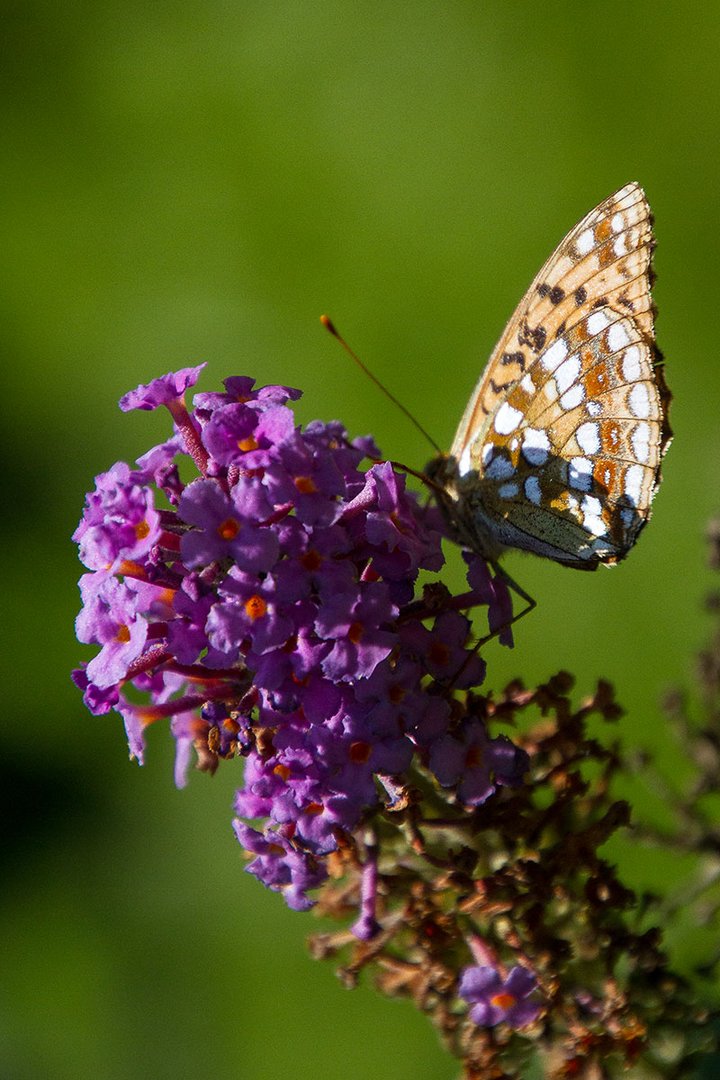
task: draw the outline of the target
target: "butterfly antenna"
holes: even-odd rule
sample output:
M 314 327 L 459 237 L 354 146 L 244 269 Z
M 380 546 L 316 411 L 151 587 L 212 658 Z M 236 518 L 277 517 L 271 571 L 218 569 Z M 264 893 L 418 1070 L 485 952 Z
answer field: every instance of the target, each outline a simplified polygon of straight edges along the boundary
M 381 391 L 410 421 L 434 449 L 438 454 L 442 454 L 442 450 L 431 436 L 413 415 L 387 388 L 361 360 L 344 339 L 328 316 L 324 314 L 320 318 L 322 325 L 335 337 L 346 352 L 356 364 L 375 384 Z

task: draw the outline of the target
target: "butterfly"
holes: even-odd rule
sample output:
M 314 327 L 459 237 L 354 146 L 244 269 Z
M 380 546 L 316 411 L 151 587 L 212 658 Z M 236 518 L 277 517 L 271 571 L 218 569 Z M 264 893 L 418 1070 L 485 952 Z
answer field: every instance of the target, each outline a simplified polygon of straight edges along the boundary
M 449 453 L 435 458 L 425 470 L 456 539 L 494 564 L 506 548 L 522 549 L 577 569 L 594 570 L 600 563 L 614 565 L 628 554 L 649 517 L 651 504 L 660 482 L 660 463 L 672 437 L 667 415 L 670 397 L 664 378 L 662 358 L 655 344 L 651 259 L 654 246 L 651 212 L 641 186 L 631 182 L 601 203 L 572 229 L 543 266 L 512 316 L 467 404 Z

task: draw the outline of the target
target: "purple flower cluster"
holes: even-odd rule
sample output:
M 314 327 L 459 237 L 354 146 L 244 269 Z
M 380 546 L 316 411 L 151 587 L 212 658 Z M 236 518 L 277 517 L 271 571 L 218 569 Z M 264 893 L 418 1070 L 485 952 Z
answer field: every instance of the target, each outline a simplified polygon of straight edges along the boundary
M 80 579 L 83 607 L 77 621 L 77 638 L 101 649 L 74 677 L 92 713 L 116 710 L 124 718 L 132 757 L 143 760 L 145 726 L 166 717 L 177 743 L 176 778 L 181 785 L 194 747 L 201 768 L 238 754 L 245 757 L 244 787 L 236 795 L 236 836 L 254 858 L 247 869 L 298 910 L 313 904 L 307 893 L 327 877 L 327 856 L 389 799 L 415 764 L 427 768 L 461 805 L 483 803 L 501 784 L 517 784 L 526 766 L 525 754 L 504 737 L 491 738 L 479 719 L 459 716 L 451 692 L 482 682 L 484 663 L 469 645 L 470 622 L 458 608 L 485 603 L 492 625 L 504 624 L 508 602 L 502 580 L 491 576 L 483 560 L 473 558 L 468 575 L 471 593 L 432 605 L 413 598 L 419 573 L 442 567 L 441 517 L 406 490 L 404 476 L 382 461 L 370 439 L 349 440 L 340 423 L 297 425 L 289 405 L 301 393 L 282 386 L 257 387 L 245 376 L 226 379 L 224 392 L 196 394 L 191 412 L 183 397 L 202 371 L 200 367 L 171 373 L 124 396 L 123 410 L 168 407 L 174 422 L 173 436 L 138 459 L 136 469 L 120 462 L 97 478 L 74 537 L 88 572 Z

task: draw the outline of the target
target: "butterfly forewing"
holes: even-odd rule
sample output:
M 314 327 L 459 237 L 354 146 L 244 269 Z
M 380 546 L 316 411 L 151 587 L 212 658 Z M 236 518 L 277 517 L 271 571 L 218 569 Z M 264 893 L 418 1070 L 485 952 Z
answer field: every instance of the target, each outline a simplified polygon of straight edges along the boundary
M 566 237 L 536 277 L 505 330 L 466 409 L 450 452 L 455 474 L 449 486 L 451 502 L 465 534 L 474 533 L 476 547 L 493 558 L 504 546 L 519 547 L 583 569 L 618 561 L 628 552 L 647 518 L 659 477 L 659 463 L 670 437 L 666 415 L 668 398 L 654 341 L 650 270 L 653 241 L 650 210 L 640 187 L 630 183 L 587 215 Z

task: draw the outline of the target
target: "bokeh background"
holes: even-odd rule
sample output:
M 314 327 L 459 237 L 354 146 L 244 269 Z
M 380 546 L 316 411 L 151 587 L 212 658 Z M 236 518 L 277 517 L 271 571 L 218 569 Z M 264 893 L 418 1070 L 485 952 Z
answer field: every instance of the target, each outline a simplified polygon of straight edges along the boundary
M 622 728 L 629 743 L 652 745 L 673 768 L 683 752 L 667 739 L 657 701 L 665 687 L 684 684 L 708 628 L 702 611 L 705 521 L 720 505 L 718 317 L 720 230 L 720 8 L 696 3 L 509 4 L 502 0 L 398 3 L 87 0 L 4 0 L 0 82 L 2 255 L 0 259 L 5 553 L 2 568 L 5 689 L 0 760 L 3 840 L 0 1066 L 2 1080 L 336 1078 L 340 1080 L 450 1080 L 456 1073 L 426 1021 L 405 1004 L 384 1002 L 367 987 L 348 993 L 303 948 L 313 917 L 294 914 L 247 875 L 231 831 L 232 765 L 175 791 L 168 733 L 151 731 L 146 768 L 129 763 L 120 720 L 87 715 L 67 673 L 85 653 L 73 639 L 79 565 L 69 539 L 93 476 L 119 458 L 131 461 L 167 430 L 159 414 L 120 414 L 115 403 L 125 390 L 173 368 L 208 361 L 201 390 L 239 373 L 302 387 L 301 420 L 341 418 L 354 434 L 372 431 L 387 454 L 421 468 L 429 454 L 417 433 L 346 360 L 317 320 L 327 310 L 360 353 L 442 444 L 448 444 L 466 397 L 512 309 L 553 246 L 587 210 L 630 179 L 644 184 L 656 216 L 659 335 L 674 396 L 672 445 L 653 522 L 626 565 L 586 576 L 518 555 L 507 566 L 540 603 L 518 628 L 515 652 L 488 647 L 490 687 L 520 673 L 529 683 L 564 667 L 577 673 L 580 694 L 601 674 L 613 680 L 628 711 Z M 628 844 L 630 879 L 654 872 Z M 687 926 L 676 948 L 686 959 L 698 945 Z

